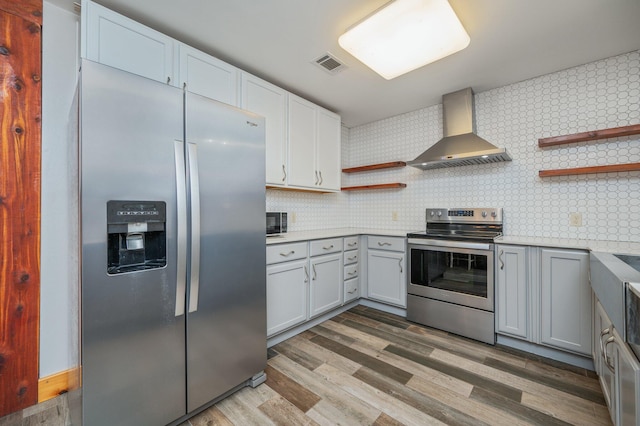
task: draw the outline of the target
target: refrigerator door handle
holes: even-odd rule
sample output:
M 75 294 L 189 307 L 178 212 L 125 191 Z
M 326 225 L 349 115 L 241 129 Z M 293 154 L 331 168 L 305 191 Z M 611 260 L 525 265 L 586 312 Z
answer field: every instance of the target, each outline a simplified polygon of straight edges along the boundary
M 175 139 L 174 143 L 176 175 L 177 209 L 177 248 L 176 293 L 175 316 L 180 316 L 185 313 L 186 275 L 187 247 L 187 206 L 184 143 Z
M 200 258 L 200 196 L 197 151 L 197 145 L 193 143 L 187 143 L 187 149 L 189 173 L 190 191 L 190 197 L 191 203 L 190 207 L 191 215 L 191 259 L 190 282 L 190 292 L 188 312 L 191 313 L 197 311 L 198 306 L 199 286 Z

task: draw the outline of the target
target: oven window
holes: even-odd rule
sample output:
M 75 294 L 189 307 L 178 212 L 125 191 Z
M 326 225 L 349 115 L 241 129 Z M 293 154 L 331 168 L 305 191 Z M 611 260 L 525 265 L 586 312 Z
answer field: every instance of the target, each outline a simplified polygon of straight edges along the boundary
M 411 283 L 417 285 L 487 298 L 487 256 L 483 255 L 451 252 L 416 249 L 411 249 Z

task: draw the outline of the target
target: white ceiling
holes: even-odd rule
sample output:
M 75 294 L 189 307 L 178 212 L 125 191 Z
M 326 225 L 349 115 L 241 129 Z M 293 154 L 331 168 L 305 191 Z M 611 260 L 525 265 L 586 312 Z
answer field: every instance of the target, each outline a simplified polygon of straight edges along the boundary
M 340 114 L 345 125 L 351 127 L 440 103 L 442 94 L 471 86 L 476 93 L 619 54 L 640 49 L 640 0 L 449 0 L 471 38 L 471 43 L 465 50 L 390 81 L 383 79 L 339 47 L 336 39 L 350 26 L 384 4 L 387 0 L 122 0 L 97 0 L 101 4 L 274 83 Z M 333 76 L 311 63 L 326 52 L 333 53 L 349 67 Z

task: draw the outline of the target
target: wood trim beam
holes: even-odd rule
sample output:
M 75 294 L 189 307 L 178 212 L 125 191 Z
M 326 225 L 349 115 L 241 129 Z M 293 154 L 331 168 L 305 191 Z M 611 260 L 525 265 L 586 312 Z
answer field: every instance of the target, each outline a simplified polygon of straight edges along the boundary
M 47 376 L 40 379 L 38 385 L 38 404 L 56 397 L 62 394 L 79 388 L 81 377 L 81 371 L 80 367 L 77 367 Z
M 0 374 L 0 417 L 36 404 L 38 395 L 40 271 L 41 91 L 41 28 L 42 0 L 0 0 L 0 89 L 2 104 L 0 111 Z
M 43 1 L 41 0 L 0 0 L 0 10 L 7 12 L 20 17 L 25 20 L 42 27 Z

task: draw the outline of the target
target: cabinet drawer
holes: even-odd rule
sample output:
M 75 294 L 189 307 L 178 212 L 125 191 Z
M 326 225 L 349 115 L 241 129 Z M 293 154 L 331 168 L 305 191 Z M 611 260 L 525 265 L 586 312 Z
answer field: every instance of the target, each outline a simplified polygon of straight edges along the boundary
M 268 245 L 266 251 L 266 256 L 267 264 L 271 264 L 288 261 L 306 258 L 308 253 L 307 246 L 307 242 L 299 242 L 301 243 L 296 243 L 276 245 Z
M 405 252 L 405 239 L 403 238 L 392 237 L 374 236 L 368 236 L 368 248 L 373 249 L 394 251 Z
M 354 250 L 358 248 L 359 248 L 359 237 L 357 236 L 353 236 L 351 237 L 345 237 L 344 240 L 344 250 Z
M 359 297 L 359 278 L 355 277 L 357 278 L 350 279 L 344 282 L 344 303 L 347 303 Z
M 328 239 L 311 241 L 310 246 L 310 250 L 311 256 L 315 256 L 338 252 L 342 251 L 343 247 L 342 242 L 342 238 L 335 238 L 331 239 Z
M 358 275 L 358 264 L 353 264 L 344 267 L 344 280 L 346 280 L 357 277 Z
M 359 253 L 356 249 L 351 251 L 345 251 L 344 254 L 344 265 L 348 265 L 353 264 L 358 262 L 359 258 Z

